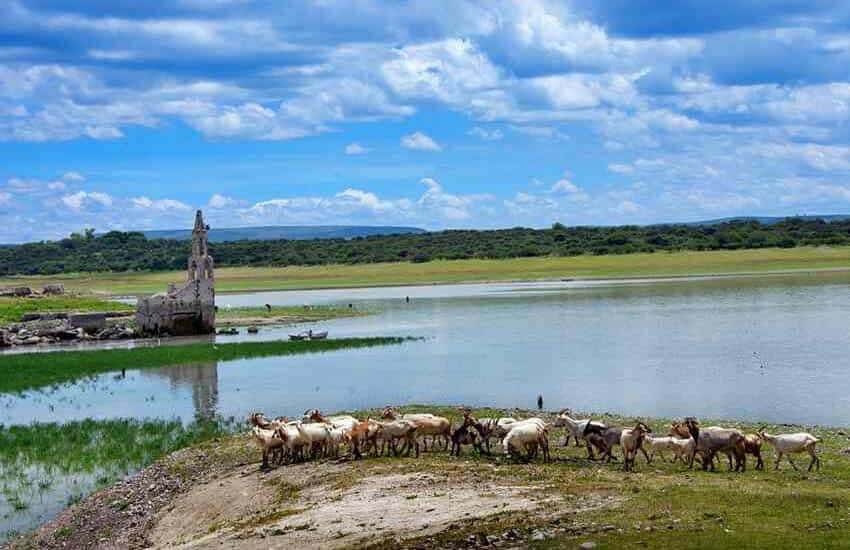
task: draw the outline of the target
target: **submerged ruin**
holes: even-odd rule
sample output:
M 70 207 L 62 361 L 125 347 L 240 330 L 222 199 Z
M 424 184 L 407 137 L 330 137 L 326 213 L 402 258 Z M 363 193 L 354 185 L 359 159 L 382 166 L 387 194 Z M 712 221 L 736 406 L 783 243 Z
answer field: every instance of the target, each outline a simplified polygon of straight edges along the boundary
M 212 333 L 215 328 L 215 293 L 214 262 L 208 251 L 208 235 L 209 227 L 204 223 L 202 211 L 197 210 L 192 237 L 192 246 L 191 255 L 188 260 L 187 282 L 180 286 L 171 284 L 166 292 L 140 299 L 137 306 L 136 318 L 137 328 L 140 333 L 147 335 L 191 335 Z

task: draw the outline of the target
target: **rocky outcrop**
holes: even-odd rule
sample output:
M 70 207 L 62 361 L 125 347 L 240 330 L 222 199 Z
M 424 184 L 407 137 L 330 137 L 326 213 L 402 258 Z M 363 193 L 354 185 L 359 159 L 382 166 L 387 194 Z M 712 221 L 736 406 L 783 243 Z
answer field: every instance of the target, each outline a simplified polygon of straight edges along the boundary
M 95 341 L 129 339 L 137 336 L 136 331 L 131 325 L 130 319 L 119 320 L 106 324 L 106 314 L 99 314 L 105 322 L 101 325 L 74 326 L 71 320 L 73 315 L 62 318 L 47 319 L 41 315 L 38 320 L 14 324 L 0 330 L 0 348 L 43 345 L 66 343 L 77 341 Z

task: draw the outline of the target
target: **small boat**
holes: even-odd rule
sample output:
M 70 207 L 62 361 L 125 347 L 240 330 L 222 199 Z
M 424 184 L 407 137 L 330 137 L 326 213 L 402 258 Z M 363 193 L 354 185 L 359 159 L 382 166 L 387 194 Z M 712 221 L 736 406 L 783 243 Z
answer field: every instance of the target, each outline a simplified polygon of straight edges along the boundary
M 315 340 L 322 340 L 327 339 L 328 335 L 328 331 L 318 332 L 314 332 L 311 330 L 308 331 L 289 335 L 289 339 L 294 341 Z

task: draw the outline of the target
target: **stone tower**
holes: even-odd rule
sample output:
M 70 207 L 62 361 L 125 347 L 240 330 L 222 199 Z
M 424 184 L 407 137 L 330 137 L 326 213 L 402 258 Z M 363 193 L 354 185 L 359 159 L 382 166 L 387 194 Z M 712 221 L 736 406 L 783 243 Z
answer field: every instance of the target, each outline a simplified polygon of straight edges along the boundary
M 139 300 L 136 317 L 138 329 L 142 334 L 155 335 L 165 334 L 176 335 L 206 334 L 215 331 L 215 291 L 214 262 L 208 251 L 208 227 L 204 223 L 202 211 L 197 210 L 192 237 L 191 254 L 187 263 L 187 281 L 181 287 L 171 283 L 167 292 L 157 294 Z

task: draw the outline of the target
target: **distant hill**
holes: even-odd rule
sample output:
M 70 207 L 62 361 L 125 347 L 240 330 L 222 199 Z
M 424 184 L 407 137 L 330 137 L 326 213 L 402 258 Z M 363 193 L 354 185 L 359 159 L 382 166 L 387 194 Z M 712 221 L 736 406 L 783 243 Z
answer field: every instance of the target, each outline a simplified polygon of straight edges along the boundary
M 718 225 L 722 223 L 741 222 L 747 222 L 756 221 L 765 225 L 772 225 L 781 222 L 790 218 L 798 218 L 807 221 L 811 221 L 820 219 L 826 222 L 833 222 L 850 220 L 850 215 L 842 214 L 837 215 L 811 215 L 789 216 L 747 216 L 729 217 L 686 223 L 686 225 L 694 225 L 705 226 Z M 678 225 L 674 223 L 669 225 Z
M 345 239 L 382 235 L 417 234 L 426 233 L 424 229 L 412 227 L 380 226 L 264 226 L 260 227 L 228 228 L 210 228 L 209 238 L 211 242 L 256 241 L 276 240 Z M 191 229 L 180 230 L 162 230 L 142 231 L 147 239 L 191 240 Z

